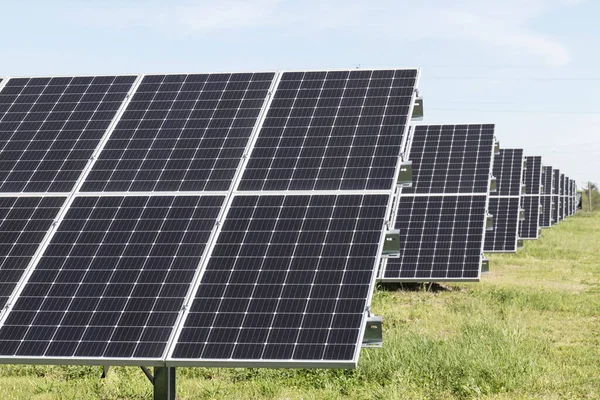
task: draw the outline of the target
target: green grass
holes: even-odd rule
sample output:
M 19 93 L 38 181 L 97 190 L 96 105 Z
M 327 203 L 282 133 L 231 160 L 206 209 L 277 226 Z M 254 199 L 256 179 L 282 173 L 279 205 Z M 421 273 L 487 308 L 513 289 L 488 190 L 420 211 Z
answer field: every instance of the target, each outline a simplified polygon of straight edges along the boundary
M 477 284 L 451 284 L 430 292 L 426 287 L 408 290 L 380 287 L 374 296 L 373 310 L 384 317 L 384 348 L 363 350 L 358 368 L 353 370 L 219 369 L 178 369 L 178 397 L 184 399 L 334 399 L 347 398 L 370 399 L 450 399 L 477 398 L 502 399 L 597 399 L 600 395 L 600 213 L 580 213 L 555 227 L 544 231 L 541 240 L 527 242 L 519 254 L 495 254 L 490 256 L 491 271 Z M 138 368 L 112 368 L 107 379 L 100 379 L 101 368 L 91 367 L 2 366 L 0 370 L 0 391 L 3 399 L 149 399 L 152 395 L 151 386 Z

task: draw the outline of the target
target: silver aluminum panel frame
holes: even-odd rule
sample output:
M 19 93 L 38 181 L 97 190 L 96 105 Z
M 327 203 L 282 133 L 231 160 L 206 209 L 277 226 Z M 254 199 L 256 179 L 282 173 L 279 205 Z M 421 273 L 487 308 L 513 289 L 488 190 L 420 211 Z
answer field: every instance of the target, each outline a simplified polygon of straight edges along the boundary
M 8 77 L 0 77 L 2 80 L 0 83 L 0 93 L 1 95 L 2 91 L 8 82 L 10 78 Z
M 0 356 L 0 364 L 20 364 L 43 365 L 79 365 L 102 366 L 156 366 L 158 367 L 165 366 L 164 361 L 152 358 L 115 358 L 93 357 L 51 357 L 29 356 Z

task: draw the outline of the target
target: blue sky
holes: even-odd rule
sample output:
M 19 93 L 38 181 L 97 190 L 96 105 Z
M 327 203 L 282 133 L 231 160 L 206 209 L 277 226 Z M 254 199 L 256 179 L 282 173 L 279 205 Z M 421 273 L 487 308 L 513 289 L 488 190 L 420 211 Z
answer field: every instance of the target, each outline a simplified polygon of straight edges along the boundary
M 542 155 L 544 164 L 558 167 L 581 184 L 588 180 L 600 182 L 600 26 L 597 21 L 600 10 L 600 2 L 589 0 L 494 0 L 356 1 L 352 0 L 320 1 L 309 0 L 161 1 L 10 1 L 2 5 L 0 76 L 229 71 L 338 68 L 422 67 L 420 90 L 425 98 L 425 123 L 495 123 L 502 147 L 524 148 L 527 155 Z

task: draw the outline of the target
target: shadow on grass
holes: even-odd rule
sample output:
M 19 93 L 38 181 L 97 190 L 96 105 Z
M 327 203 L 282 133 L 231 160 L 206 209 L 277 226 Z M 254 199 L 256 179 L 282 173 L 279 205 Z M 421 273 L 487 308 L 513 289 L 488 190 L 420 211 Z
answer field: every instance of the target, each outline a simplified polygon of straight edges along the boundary
M 379 282 L 377 285 L 377 289 L 383 291 L 398 292 L 396 291 L 415 292 L 430 292 L 434 293 L 441 292 L 449 292 L 454 291 L 452 287 L 433 282 L 429 282 L 409 283 L 405 282 L 403 283 L 399 283 Z

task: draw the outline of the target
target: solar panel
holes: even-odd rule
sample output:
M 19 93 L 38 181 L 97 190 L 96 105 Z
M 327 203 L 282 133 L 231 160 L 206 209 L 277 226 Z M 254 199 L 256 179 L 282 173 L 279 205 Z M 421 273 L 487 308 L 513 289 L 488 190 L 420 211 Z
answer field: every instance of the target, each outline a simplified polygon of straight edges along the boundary
M 490 196 L 488 208 L 489 212 L 493 217 L 493 230 L 485 232 L 485 240 L 484 251 L 489 252 L 513 252 L 517 251 L 517 243 L 519 227 L 520 202 L 519 197 L 504 197 Z
M 65 197 L 0 197 L 0 309 L 4 309 L 11 294 L 22 277 L 24 272 L 39 249 L 49 229 L 57 216 L 61 206 L 65 202 Z
M 67 192 L 71 191 L 116 115 L 137 76 L 89 76 L 91 77 L 13 78 L 8 80 L 0 93 L 0 192 Z
M 493 176 L 496 177 L 497 191 L 490 196 L 520 196 L 523 178 L 523 149 L 500 149 L 500 152 L 494 156 L 493 171 Z
M 545 196 L 540 196 L 540 200 L 542 208 L 542 213 L 540 216 L 540 227 L 550 227 L 552 224 L 552 210 L 554 206 L 554 196 L 549 195 Z
M 523 239 L 536 239 L 539 237 L 540 215 L 540 211 L 541 197 L 539 196 L 521 196 L 521 206 L 524 210 L 525 218 L 520 224 L 519 237 Z
M 417 78 L 417 70 L 356 70 L 350 71 L 285 72 L 281 75 L 280 80 L 237 189 L 247 191 L 298 190 L 341 190 L 388 189 L 394 186 L 399 155 L 403 145 L 407 121 L 410 116 Z
M 525 220 L 521 222 L 519 233 L 520 238 L 525 239 L 537 239 L 539 235 L 540 217 L 542 174 L 542 161 L 540 156 L 526 156 L 526 167 L 524 174 L 525 194 L 522 195 L 523 200 L 521 201 L 525 216 Z
M 568 199 L 569 189 L 568 184 L 569 178 L 565 174 L 564 179 L 564 183 L 563 200 L 563 218 L 566 219 L 569 215 L 569 208 Z
M 554 189 L 552 175 L 552 167 L 550 166 L 543 166 L 542 169 L 542 177 L 543 195 L 551 195 L 554 193 Z
M 189 361 L 195 365 L 243 366 L 262 364 L 283 366 L 308 364 L 321 367 L 346 365 L 356 362 L 364 313 L 369 301 L 389 199 L 389 195 L 314 195 L 235 196 L 224 222 L 172 355 L 172 362 L 182 365 Z
M 541 177 L 541 172 L 542 164 L 541 157 L 537 156 L 526 156 L 526 167 L 524 173 L 524 182 L 526 189 L 526 195 L 540 195 Z
M 565 184 L 565 180 L 566 178 L 564 174 L 560 174 L 559 182 L 560 194 L 560 199 L 559 197 L 560 205 L 560 209 L 559 207 L 560 215 L 560 220 L 564 220 L 566 217 L 566 212 L 565 195 L 566 191 Z
M 553 224 L 559 223 L 561 219 L 560 206 L 560 169 L 553 169 L 553 176 L 552 174 L 554 192 L 553 199 L 554 203 L 554 207 L 552 215 Z
M 475 281 L 479 279 L 481 265 L 482 243 L 485 229 L 486 211 L 486 195 L 468 195 L 454 196 L 400 196 L 395 226 L 400 232 L 400 258 L 391 258 L 387 260 L 383 278 L 393 280 L 470 280 Z
M 250 137 L 258 122 L 260 113 L 266 101 L 276 73 L 153 75 L 145 76 L 83 185 L 82 191 L 108 192 L 123 191 L 224 191 L 229 189 L 247 146 Z
M 12 300 L 0 317 L 0 361 L 69 364 L 283 366 L 355 367 L 387 224 L 409 118 L 416 93 L 417 70 L 354 71 L 184 75 L 155 75 L 138 77 L 30 78 L 22 79 L 23 93 L 3 86 L 0 95 L 14 94 L 24 104 L 31 103 L 70 132 L 80 128 L 76 136 L 60 136 L 63 131 L 56 124 L 55 141 L 70 140 L 85 162 L 70 181 L 54 178 L 47 187 L 32 189 L 71 192 L 69 197 L 43 197 L 43 202 L 60 199 L 46 221 L 38 210 L 30 212 L 40 232 L 28 226 L 18 231 L 37 241 L 18 254 L 21 272 L 6 291 Z M 27 160 L 35 149 L 26 146 L 21 150 Z M 85 126 L 67 124 L 84 121 L 82 112 L 88 112 Z M 0 119 L 0 128 L 17 130 Z M 95 100 L 98 109 L 88 109 Z M 292 195 L 286 190 L 304 190 Z M 242 319 L 236 307 L 243 307 Z
M 567 180 L 567 205 L 568 203 L 567 212 L 567 216 L 569 216 L 571 215 L 572 199 L 572 191 L 571 178 L 570 178 L 568 179 Z
M 0 359 L 25 358 L 29 359 L 42 358 L 46 361 L 67 357 L 88 361 L 100 357 L 125 359 L 138 358 L 160 358 L 164 351 L 214 227 L 225 196 L 125 196 L 103 197 L 92 196 L 75 198 L 0 329 Z
M 540 199 L 542 207 L 542 214 L 540 217 L 540 227 L 549 227 L 552 225 L 554 201 L 554 191 L 555 193 L 553 178 L 553 170 L 551 166 L 542 166 L 542 184 L 544 189 L 542 195 Z
M 487 193 L 489 189 L 489 179 L 492 154 L 490 149 L 494 144 L 494 125 L 417 125 L 412 136 L 408 157 L 413 162 L 413 187 L 403 188 L 402 194 L 421 193 Z
M 408 157 L 412 162 L 413 174 L 413 188 L 402 188 L 397 207 L 395 226 L 400 232 L 401 257 L 384 260 L 380 279 L 388 281 L 479 280 L 486 219 L 486 207 L 492 167 L 492 156 L 494 149 L 494 125 L 478 125 L 420 126 L 416 128 L 410 141 Z
M 571 180 L 572 179 L 568 178 L 566 180 L 566 188 L 567 186 L 566 193 L 566 201 L 567 205 L 566 212 L 567 216 L 570 216 L 571 214 Z
M 576 195 L 577 191 L 576 188 L 576 184 L 575 180 L 572 179 L 571 182 L 571 207 L 570 211 L 571 215 L 575 214 L 576 210 Z
M 485 238 L 484 251 L 489 252 L 513 252 L 517 250 L 517 243 L 520 207 L 520 203 L 519 199 L 521 194 L 523 175 L 523 149 L 500 149 L 500 152 L 494 156 L 493 170 L 493 174 L 496 178 L 497 184 L 497 188 L 495 193 L 490 194 L 489 207 L 489 212 L 493 217 L 493 222 L 494 226 L 492 231 L 486 231 Z

